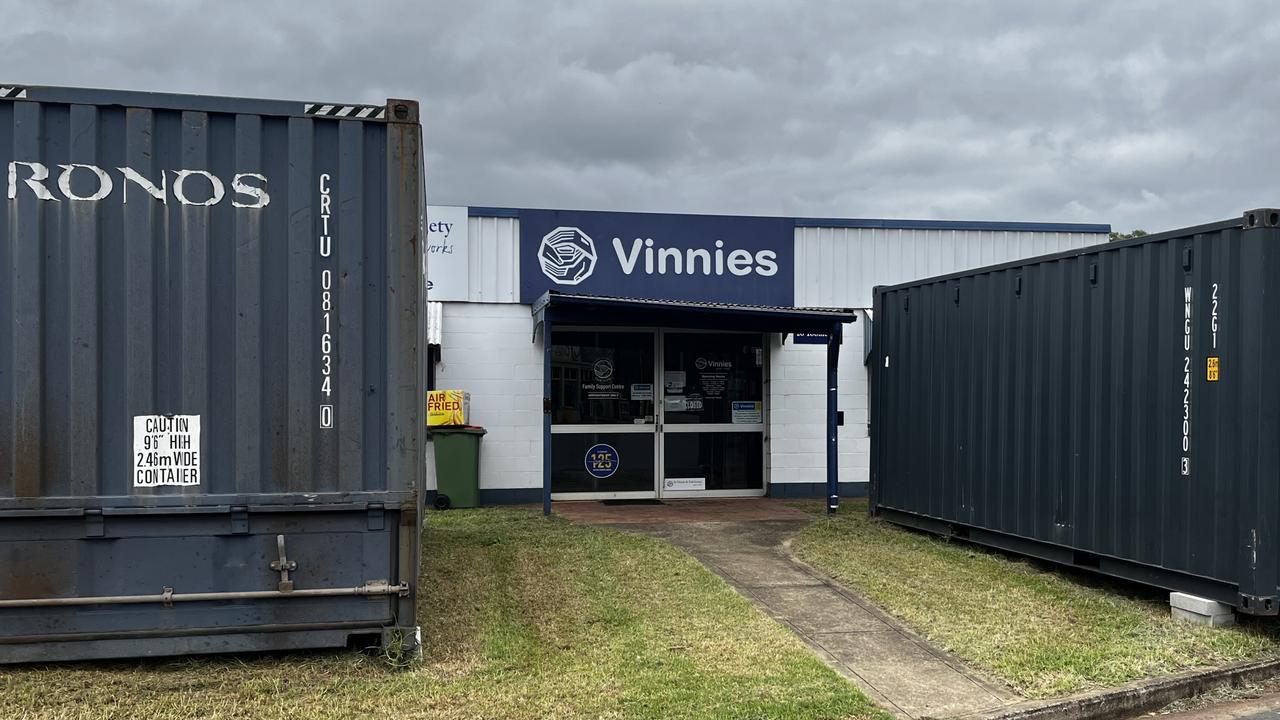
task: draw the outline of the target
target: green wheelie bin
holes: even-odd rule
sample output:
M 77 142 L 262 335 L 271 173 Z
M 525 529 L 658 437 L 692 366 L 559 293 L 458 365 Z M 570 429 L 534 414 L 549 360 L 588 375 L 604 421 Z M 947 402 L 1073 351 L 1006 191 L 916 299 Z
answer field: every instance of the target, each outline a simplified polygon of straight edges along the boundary
M 474 508 L 479 506 L 478 490 L 480 455 L 480 441 L 486 430 L 480 426 L 434 427 L 430 432 L 435 451 L 435 463 L 437 479 L 437 492 L 434 506 L 438 511 L 453 508 Z

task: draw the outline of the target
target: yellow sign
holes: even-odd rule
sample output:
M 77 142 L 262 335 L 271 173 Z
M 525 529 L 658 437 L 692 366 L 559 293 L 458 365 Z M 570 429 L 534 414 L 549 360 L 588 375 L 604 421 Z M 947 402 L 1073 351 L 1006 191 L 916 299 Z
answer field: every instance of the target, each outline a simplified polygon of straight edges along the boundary
M 1208 382 L 1215 382 L 1219 381 L 1219 357 L 1208 357 L 1207 360 L 1206 376 Z
M 431 427 L 459 426 L 468 424 L 469 412 L 469 393 L 461 390 L 437 390 L 428 392 L 427 401 L 427 424 Z

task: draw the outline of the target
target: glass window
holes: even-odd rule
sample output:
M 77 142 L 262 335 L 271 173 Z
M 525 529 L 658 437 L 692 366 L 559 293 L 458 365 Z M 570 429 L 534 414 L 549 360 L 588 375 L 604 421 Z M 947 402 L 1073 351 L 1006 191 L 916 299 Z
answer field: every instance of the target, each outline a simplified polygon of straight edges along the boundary
M 683 489 L 698 490 L 763 489 L 763 434 L 759 432 L 682 432 L 664 434 L 664 488 L 675 490 Z
M 634 433 L 593 433 L 553 434 L 552 439 L 552 492 L 613 492 L 636 491 L 652 492 L 654 488 L 655 452 L 655 435 L 650 432 Z
M 761 424 L 764 388 L 764 352 L 763 335 L 743 333 L 680 333 L 664 334 L 664 423 L 718 423 Z
M 654 335 L 646 332 L 590 331 L 553 331 L 552 374 L 553 424 L 636 424 L 654 422 Z

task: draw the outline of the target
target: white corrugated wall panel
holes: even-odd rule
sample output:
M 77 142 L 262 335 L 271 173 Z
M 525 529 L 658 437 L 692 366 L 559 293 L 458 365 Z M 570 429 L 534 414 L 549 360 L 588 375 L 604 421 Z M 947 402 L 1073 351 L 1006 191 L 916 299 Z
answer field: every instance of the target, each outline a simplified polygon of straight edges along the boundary
M 515 303 L 519 301 L 519 219 L 510 217 L 470 217 L 468 224 L 469 255 L 468 259 L 469 287 L 467 300 L 471 302 L 490 303 Z
M 795 303 L 799 306 L 824 307 L 871 307 L 872 289 L 878 285 L 888 285 L 1107 242 L 1107 234 L 1090 233 L 962 230 L 798 227 L 795 232 Z

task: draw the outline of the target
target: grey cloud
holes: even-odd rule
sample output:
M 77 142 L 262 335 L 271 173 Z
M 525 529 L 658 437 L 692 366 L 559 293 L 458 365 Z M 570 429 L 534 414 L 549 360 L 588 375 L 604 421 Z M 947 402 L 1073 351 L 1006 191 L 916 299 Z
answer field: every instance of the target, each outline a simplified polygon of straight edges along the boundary
M 3 81 L 350 101 L 405 95 L 423 100 L 431 199 L 440 203 L 729 213 L 1093 221 L 1153 230 L 1234 215 L 1247 207 L 1280 204 L 1280 182 L 1268 164 L 1280 148 L 1272 128 L 1280 105 L 1280 23 L 1267 3 L 919 2 L 828 3 L 726 2 L 411 2 L 118 1 L 114 2 L 0 0 Z

